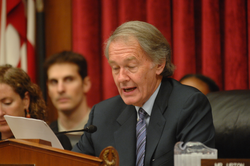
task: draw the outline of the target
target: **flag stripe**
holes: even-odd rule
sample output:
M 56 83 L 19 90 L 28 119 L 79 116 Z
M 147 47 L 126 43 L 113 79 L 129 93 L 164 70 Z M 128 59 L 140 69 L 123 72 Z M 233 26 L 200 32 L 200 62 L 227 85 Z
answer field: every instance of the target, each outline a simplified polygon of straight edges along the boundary
M 27 0 L 27 4 L 22 0 L 2 0 L 1 24 L 1 28 L 0 59 L 0 65 L 8 63 L 16 67 L 19 67 L 26 71 L 31 78 L 32 82 L 36 82 L 36 77 L 35 70 L 36 72 L 35 63 L 35 0 Z M 24 11 L 27 9 L 28 12 Z M 28 14 L 26 18 L 26 13 Z

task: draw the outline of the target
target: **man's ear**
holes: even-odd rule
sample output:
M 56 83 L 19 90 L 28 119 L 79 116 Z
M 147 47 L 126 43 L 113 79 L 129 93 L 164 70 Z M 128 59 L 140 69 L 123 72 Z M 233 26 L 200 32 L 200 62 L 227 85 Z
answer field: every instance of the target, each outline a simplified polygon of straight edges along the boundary
M 28 91 L 26 93 L 25 91 L 24 98 L 22 100 L 24 105 L 24 109 L 28 109 L 30 104 L 30 95 Z
M 91 81 L 89 77 L 90 76 L 86 76 L 83 80 L 83 92 L 86 93 L 90 90 L 91 86 Z
M 165 61 L 160 64 L 156 64 L 156 74 L 159 75 L 161 74 L 165 67 L 166 63 Z

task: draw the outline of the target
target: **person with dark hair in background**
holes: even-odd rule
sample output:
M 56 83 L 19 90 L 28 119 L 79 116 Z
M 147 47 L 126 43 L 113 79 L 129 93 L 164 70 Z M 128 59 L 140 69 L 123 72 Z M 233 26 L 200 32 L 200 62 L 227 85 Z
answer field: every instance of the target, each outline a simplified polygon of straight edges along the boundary
M 31 82 L 30 78 L 26 72 L 19 68 L 13 67 L 9 64 L 0 66 L 0 140 L 3 139 L 14 138 L 13 134 L 4 117 L 4 115 L 18 116 L 37 119 L 46 120 L 46 107 L 45 102 L 42 96 L 42 93 L 39 87 L 35 84 Z
M 180 81 L 182 84 L 191 86 L 196 88 L 202 92 L 202 93 L 206 95 L 207 94 L 210 92 L 214 92 L 219 91 L 219 87 L 218 86 L 215 82 L 215 81 L 208 77 L 204 75 L 200 74 L 188 74 L 184 76 L 180 79 Z
M 87 103 L 87 98 L 86 93 L 90 90 L 91 84 L 90 79 L 87 74 L 87 62 L 83 55 L 70 51 L 64 51 L 53 55 L 46 59 L 44 66 L 47 80 L 47 84 L 48 94 L 53 104 L 58 112 L 58 119 L 50 124 L 50 126 L 54 132 L 57 132 L 83 129 L 84 126 L 87 122 L 89 114 L 91 109 Z M 72 146 L 76 144 L 83 132 L 75 132 L 73 133 L 68 133 L 67 136 L 69 137 Z M 71 146 L 70 150 L 73 148 Z
M 177 142 L 181 141 L 185 143 L 191 141 L 197 141 L 202 143 L 209 147 L 215 147 L 215 142 L 214 138 L 215 132 L 212 117 L 211 108 L 206 96 L 196 89 L 184 85 L 169 77 L 173 74 L 174 66 L 171 62 L 171 50 L 167 41 L 161 32 L 152 25 L 145 22 L 137 21 L 129 21 L 118 27 L 109 38 L 106 44 L 105 54 L 111 67 L 114 80 L 120 95 L 114 97 L 103 101 L 93 106 L 86 126 L 95 125 L 98 130 L 94 133 L 85 133 L 76 145 L 72 150 L 76 152 L 87 154 L 95 156 L 99 156 L 102 150 L 108 146 L 112 146 L 119 152 L 119 166 L 139 166 L 143 165 L 148 166 L 157 166 L 161 165 L 174 166 L 174 146 Z

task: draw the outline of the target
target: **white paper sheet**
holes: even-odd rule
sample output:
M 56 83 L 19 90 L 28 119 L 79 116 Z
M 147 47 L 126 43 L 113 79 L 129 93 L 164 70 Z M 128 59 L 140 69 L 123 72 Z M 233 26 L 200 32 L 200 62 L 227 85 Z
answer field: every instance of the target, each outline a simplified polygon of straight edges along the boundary
M 5 115 L 4 116 L 13 134 L 16 139 L 40 139 L 45 140 L 51 142 L 52 146 L 53 147 L 61 149 L 63 149 L 63 147 L 57 137 L 45 121 L 37 119 L 21 117 Z

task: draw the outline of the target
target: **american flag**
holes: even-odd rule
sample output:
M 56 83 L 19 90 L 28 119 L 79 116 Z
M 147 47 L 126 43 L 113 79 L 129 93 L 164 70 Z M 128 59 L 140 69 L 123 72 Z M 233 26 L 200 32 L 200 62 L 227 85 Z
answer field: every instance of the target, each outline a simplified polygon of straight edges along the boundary
M 0 65 L 6 64 L 10 64 L 13 66 L 22 68 L 23 70 L 27 72 L 33 82 L 37 81 L 36 80 L 35 75 L 35 48 L 34 50 L 35 42 L 35 0 L 1 0 L 1 23 L 0 46 Z

